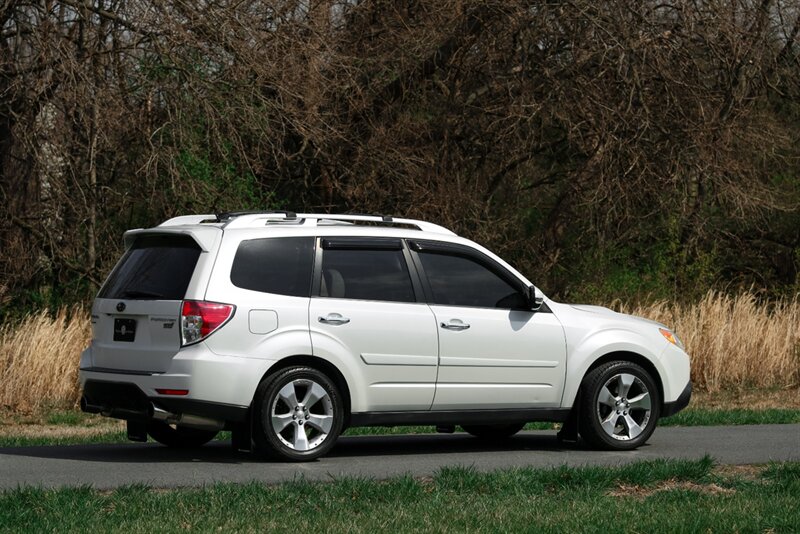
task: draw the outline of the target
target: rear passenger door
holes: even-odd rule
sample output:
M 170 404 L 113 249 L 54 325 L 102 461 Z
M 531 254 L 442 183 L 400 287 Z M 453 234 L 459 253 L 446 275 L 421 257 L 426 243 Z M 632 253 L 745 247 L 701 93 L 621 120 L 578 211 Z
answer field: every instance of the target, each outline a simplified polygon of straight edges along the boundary
M 401 239 L 377 238 L 321 237 L 317 244 L 317 257 L 309 320 L 314 354 L 324 358 L 348 358 L 351 369 L 357 374 L 358 391 L 352 391 L 354 411 L 429 410 L 433 400 L 437 373 L 438 341 L 434 316 L 424 300 L 419 280 L 408 265 L 409 255 Z

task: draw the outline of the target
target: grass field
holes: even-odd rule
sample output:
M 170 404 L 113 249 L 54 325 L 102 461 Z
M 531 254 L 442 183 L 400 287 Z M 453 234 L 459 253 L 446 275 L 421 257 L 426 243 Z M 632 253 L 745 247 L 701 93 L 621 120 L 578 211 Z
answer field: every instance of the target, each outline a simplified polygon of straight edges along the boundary
M 800 463 L 776 464 L 764 467 L 714 467 L 711 458 L 697 461 L 653 461 L 612 468 L 513 469 L 484 474 L 465 467 L 446 468 L 429 478 L 402 477 L 383 481 L 344 479 L 323 483 L 297 481 L 276 486 L 253 483 L 240 485 L 220 484 L 198 489 L 163 490 L 138 486 L 100 492 L 89 488 L 52 490 L 24 489 L 0 493 L 0 532 L 83 532 L 87 531 L 162 532 L 198 531 L 203 532 L 551 532 L 797 532 L 800 521 Z

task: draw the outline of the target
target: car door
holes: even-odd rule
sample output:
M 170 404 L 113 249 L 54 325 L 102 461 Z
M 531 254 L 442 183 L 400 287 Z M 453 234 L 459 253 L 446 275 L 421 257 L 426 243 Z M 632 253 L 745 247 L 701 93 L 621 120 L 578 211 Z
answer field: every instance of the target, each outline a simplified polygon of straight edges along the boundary
M 438 354 L 438 338 L 434 316 L 425 302 L 419 281 L 408 267 L 408 254 L 401 239 L 332 237 L 320 239 L 314 289 L 310 307 L 310 328 L 314 354 L 323 357 L 333 353 L 348 360 L 351 368 L 356 369 L 358 383 L 352 386 L 360 389 L 352 394 L 364 400 L 361 411 L 429 410 L 434 397 Z
M 525 284 L 488 256 L 470 247 L 446 243 L 414 241 L 412 247 L 416 265 L 422 273 L 430 308 L 434 313 L 439 334 L 439 370 L 432 410 L 520 408 L 559 407 L 565 378 L 566 348 L 563 328 L 553 314 L 546 311 L 530 311 Z

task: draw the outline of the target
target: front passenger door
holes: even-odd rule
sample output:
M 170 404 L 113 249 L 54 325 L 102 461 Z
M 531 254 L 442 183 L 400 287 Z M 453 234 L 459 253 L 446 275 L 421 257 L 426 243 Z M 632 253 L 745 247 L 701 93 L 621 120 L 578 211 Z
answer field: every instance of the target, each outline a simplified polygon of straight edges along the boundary
M 430 241 L 424 246 L 417 242 L 416 261 L 427 281 L 429 305 L 435 315 L 439 336 L 439 371 L 432 410 L 481 409 L 559 407 L 565 378 L 566 350 L 563 328 L 553 314 L 525 309 L 524 284 L 489 257 L 466 246 L 440 245 Z

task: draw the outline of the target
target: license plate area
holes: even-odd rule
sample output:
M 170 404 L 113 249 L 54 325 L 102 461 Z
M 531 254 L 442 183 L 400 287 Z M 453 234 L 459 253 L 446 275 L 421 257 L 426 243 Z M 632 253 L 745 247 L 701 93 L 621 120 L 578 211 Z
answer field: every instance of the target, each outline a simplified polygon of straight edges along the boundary
M 136 320 L 132 319 L 114 318 L 114 331 L 113 340 L 123 342 L 133 342 L 135 338 L 136 324 Z

